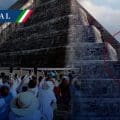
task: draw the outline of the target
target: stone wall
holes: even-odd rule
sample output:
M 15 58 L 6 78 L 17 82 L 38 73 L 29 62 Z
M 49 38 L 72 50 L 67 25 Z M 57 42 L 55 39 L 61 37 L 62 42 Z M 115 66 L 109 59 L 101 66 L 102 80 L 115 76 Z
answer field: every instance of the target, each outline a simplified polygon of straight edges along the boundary
M 80 5 L 79 0 L 76 0 L 79 7 L 83 9 L 87 15 L 87 19 L 88 19 L 90 25 L 93 25 L 101 32 L 102 38 L 104 42 L 108 42 L 115 48 L 117 52 L 119 52 L 120 44 L 106 29 L 99 23 L 98 22 L 94 17 L 89 14 L 89 13 L 84 7 Z M 119 56 L 120 58 L 120 53 Z
M 20 25 L 12 24 L 8 27 L 2 31 L 1 36 L 2 40 L 1 41 L 0 52 L 8 52 L 6 53 L 13 52 L 17 54 L 16 50 L 17 51 L 35 50 L 34 51 L 37 49 L 41 50 L 41 48 L 46 48 L 46 49 L 54 47 L 62 47 L 69 46 L 71 47 L 70 52 L 68 48 L 63 55 L 66 55 L 63 57 L 60 58 L 67 58 L 62 62 L 67 64 L 64 66 L 60 65 L 58 66 L 65 67 L 65 66 L 70 67 L 72 63 L 73 64 L 74 59 L 73 57 L 75 53 L 75 49 L 71 49 L 78 44 L 75 43 L 81 44 L 79 43 L 84 42 L 94 42 L 101 43 L 105 40 L 103 38 L 104 34 L 100 30 L 104 28 L 99 29 L 98 26 L 100 24 L 95 21 L 95 24 L 91 24 L 90 20 L 88 19 L 94 19 L 89 14 L 89 13 L 82 8 L 76 0 L 50 0 L 44 1 L 40 0 L 35 3 L 38 6 L 32 5 L 35 6 L 35 7 L 32 15 L 28 22 L 24 25 Z M 112 48 L 114 55 L 117 50 L 117 48 L 113 49 L 114 45 Z M 12 29 L 14 31 L 11 31 L 11 27 Z M 42 57 L 41 54 L 40 57 Z M 36 63 L 35 60 L 34 63 Z M 39 4 L 37 3 L 40 2 Z
M 4 43 L 6 40 L 11 34 L 12 33 L 18 28 L 24 25 L 20 24 L 19 25 L 14 23 L 3 23 L 5 24 L 0 24 L 0 44 Z M 9 9 L 24 9 L 28 8 L 32 6 L 32 2 L 34 1 L 30 0 L 21 0 L 23 1 L 18 0 L 15 4 L 10 7 Z
M 50 48 L 54 49 L 54 52 L 50 51 L 49 50 L 49 54 L 45 53 L 47 54 L 45 62 L 41 59 L 45 55 L 40 53 L 36 55 L 39 56 L 39 61 L 39 67 L 45 67 L 56 66 L 62 67 L 67 66 L 65 65 L 69 63 L 68 61 L 70 58 L 66 56 L 69 54 L 69 49 L 67 49 L 67 46 L 71 47 L 72 44 L 71 44 L 74 39 L 74 35 L 79 32 L 76 28 L 80 27 L 81 29 L 84 28 L 84 32 L 85 31 L 85 27 L 82 27 L 85 23 L 82 17 L 79 16 L 78 13 L 82 15 L 82 13 L 80 13 L 79 9 L 75 9 L 76 5 L 74 1 L 72 0 L 57 0 L 51 1 L 49 0 L 38 6 L 36 7 L 34 11 L 37 14 L 33 14 L 31 18 L 27 24 L 22 28 L 18 28 L 12 33 L 10 35 L 7 39 L 1 46 L 0 52 L 3 53 L 13 52 L 15 53 L 16 52 L 16 57 L 18 54 L 16 51 L 22 51 L 23 52 L 27 50 L 28 51 L 35 50 L 33 51 L 44 49 L 50 50 L 48 49 Z M 28 62 L 29 66 L 33 65 L 33 66 L 38 64 L 36 64 L 38 61 L 35 56 L 34 61 L 32 60 Z M 21 58 L 27 61 L 27 57 L 25 57 L 30 55 L 25 54 L 20 57 Z M 56 51 L 60 48 L 62 49 L 60 50 L 65 52 L 64 53 L 62 52 L 58 54 Z M 47 64 L 49 63 L 47 60 L 54 62 L 51 64 Z M 14 56 L 13 57 L 10 53 L 11 59 L 15 57 Z M 33 52 L 32 54 L 31 52 L 31 57 L 34 56 Z M 24 63 L 22 62 L 17 65 L 21 65 Z M 58 14 L 54 14 L 56 13 L 53 11 L 57 11 Z M 6 64 L 9 60 L 5 59 L 6 62 Z M 16 62 L 14 63 L 18 63 L 15 58 L 14 62 L 15 60 Z M 82 31 L 82 35 L 84 34 Z M 51 13 L 52 15 L 49 14 Z
M 109 34 L 96 20 L 89 15 L 87 11 L 83 9 L 85 11 L 84 14 L 86 13 L 89 25 L 83 25 L 86 29 L 83 36 L 81 37 L 82 33 L 82 31 L 80 35 L 79 33 L 73 35 L 72 38 L 74 35 L 75 42 L 72 47 L 71 53 L 73 54 L 72 59 L 72 67 L 75 68 L 76 77 L 76 81 L 80 83 L 79 85 L 74 84 L 73 88 L 72 89 L 72 114 L 70 117 L 71 120 L 119 120 L 120 118 L 119 112 L 120 110 L 119 101 L 120 99 L 119 88 L 120 82 L 119 84 L 120 74 L 120 64 L 118 52 L 117 52 L 119 48 L 119 43 L 113 38 Z M 88 37 L 91 41 L 86 40 L 86 36 L 90 36 Z M 80 6 L 77 1 L 76 3 L 78 8 L 80 7 Z M 112 41 L 107 41 L 107 40 L 110 36 L 111 40 Z M 76 28 L 76 31 L 81 31 Z M 72 34 L 71 32 L 68 34 Z M 85 17 L 82 18 L 86 19 Z M 92 20 L 92 25 L 91 23 Z M 108 35 L 107 37 L 105 36 Z M 108 42 L 107 44 L 105 43 Z

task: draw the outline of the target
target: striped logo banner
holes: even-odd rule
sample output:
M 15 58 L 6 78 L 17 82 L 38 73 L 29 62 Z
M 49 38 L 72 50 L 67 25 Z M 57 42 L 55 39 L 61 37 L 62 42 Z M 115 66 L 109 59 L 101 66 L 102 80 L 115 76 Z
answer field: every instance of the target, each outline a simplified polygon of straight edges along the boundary
M 30 9 L 26 10 L 0 10 L 0 23 L 10 22 L 19 23 L 23 23 L 27 22 L 28 18 L 31 16 L 32 12 L 32 10 Z

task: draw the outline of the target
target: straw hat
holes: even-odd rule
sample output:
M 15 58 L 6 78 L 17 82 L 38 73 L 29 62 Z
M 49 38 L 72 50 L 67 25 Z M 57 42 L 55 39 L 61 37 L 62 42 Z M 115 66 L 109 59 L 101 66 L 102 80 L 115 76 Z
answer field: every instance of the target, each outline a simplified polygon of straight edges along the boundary
M 20 116 L 24 116 L 32 113 L 33 112 L 38 109 L 39 104 L 37 98 L 33 95 L 34 94 L 28 91 L 27 92 L 23 92 L 19 94 L 18 95 L 15 99 L 13 99 L 12 103 L 11 101 L 11 105 L 10 108 L 11 106 L 11 111 L 16 114 Z

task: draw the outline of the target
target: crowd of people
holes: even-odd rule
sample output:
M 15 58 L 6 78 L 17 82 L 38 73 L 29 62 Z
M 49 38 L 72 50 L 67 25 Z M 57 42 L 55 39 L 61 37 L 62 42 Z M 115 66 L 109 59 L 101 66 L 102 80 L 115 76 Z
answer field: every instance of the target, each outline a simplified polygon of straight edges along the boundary
M 34 75 L 32 71 L 29 71 L 29 74 L 23 75 L 22 76 L 22 72 L 19 76 L 15 73 L 11 73 L 10 75 L 6 75 L 3 71 L 0 75 L 0 120 L 53 120 L 54 118 L 54 112 L 57 108 L 58 103 L 59 104 L 62 104 L 68 106 L 70 105 L 70 101 L 71 97 L 70 92 L 70 86 L 72 78 L 72 76 L 70 73 L 66 75 L 62 73 L 62 74 L 59 73 L 55 71 L 42 71 L 38 72 L 41 74 L 37 75 Z

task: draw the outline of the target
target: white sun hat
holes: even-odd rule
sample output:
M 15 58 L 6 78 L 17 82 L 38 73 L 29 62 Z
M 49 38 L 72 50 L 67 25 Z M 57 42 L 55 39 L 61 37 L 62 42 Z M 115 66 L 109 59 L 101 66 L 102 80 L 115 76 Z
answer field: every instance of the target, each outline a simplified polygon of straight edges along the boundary
M 39 103 L 37 99 L 33 94 L 34 93 L 32 93 L 28 91 L 27 92 L 23 92 L 19 94 L 18 95 L 15 99 L 13 99 L 12 103 L 11 101 L 11 105 L 10 108 L 11 106 L 11 111 L 17 115 L 22 116 L 24 116 L 32 113 L 36 110 L 38 110 Z M 21 105 L 20 109 L 17 104 L 20 103 Z

